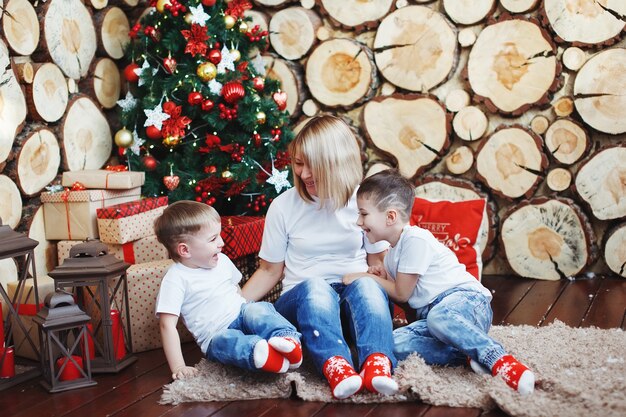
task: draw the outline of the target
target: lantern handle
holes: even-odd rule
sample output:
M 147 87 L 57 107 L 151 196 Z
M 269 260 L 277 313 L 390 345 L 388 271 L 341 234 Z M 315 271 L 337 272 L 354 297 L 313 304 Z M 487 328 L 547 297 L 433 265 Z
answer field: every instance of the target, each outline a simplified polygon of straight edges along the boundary
M 73 246 L 70 250 L 70 258 L 96 257 L 107 255 L 109 251 L 107 245 L 102 243 L 97 240 L 93 240 Z

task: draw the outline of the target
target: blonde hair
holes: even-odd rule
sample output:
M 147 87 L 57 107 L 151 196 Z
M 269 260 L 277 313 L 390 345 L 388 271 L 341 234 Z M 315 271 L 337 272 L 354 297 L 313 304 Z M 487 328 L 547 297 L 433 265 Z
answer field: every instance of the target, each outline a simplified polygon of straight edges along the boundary
M 154 221 L 154 230 L 159 242 L 165 246 L 168 251 L 170 257 L 175 261 L 180 261 L 177 249 L 178 244 L 186 241 L 189 235 L 193 235 L 199 232 L 201 228 L 215 222 L 222 222 L 218 213 L 213 207 L 208 205 L 194 201 L 182 200 L 169 205 L 159 217 Z
M 347 205 L 354 191 L 362 179 L 363 175 L 360 152 L 357 140 L 349 126 L 341 119 L 331 115 L 320 115 L 309 120 L 289 146 L 289 150 L 292 160 L 297 156 L 302 158 L 309 165 L 315 181 L 317 193 L 323 207 L 327 204 L 335 210 Z M 294 176 L 295 187 L 302 198 L 307 201 L 314 202 L 313 198 L 307 191 L 301 178 Z

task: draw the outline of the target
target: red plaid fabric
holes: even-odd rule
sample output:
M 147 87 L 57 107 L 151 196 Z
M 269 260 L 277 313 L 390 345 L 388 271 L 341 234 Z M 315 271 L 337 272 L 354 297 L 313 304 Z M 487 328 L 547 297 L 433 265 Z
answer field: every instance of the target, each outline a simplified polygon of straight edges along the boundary
M 222 216 L 222 236 L 224 243 L 223 253 L 233 260 L 250 254 L 256 254 L 260 249 L 264 225 L 264 217 L 242 216 Z
M 118 219 L 127 217 L 148 211 L 160 207 L 168 205 L 168 197 L 150 197 L 139 200 L 115 205 L 97 209 L 97 219 Z

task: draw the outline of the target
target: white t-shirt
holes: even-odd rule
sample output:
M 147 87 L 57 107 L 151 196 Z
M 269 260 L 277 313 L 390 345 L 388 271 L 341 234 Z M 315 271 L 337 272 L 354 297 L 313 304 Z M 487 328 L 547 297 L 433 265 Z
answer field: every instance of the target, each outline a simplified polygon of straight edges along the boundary
M 238 284 L 242 277 L 240 272 L 228 257 L 220 253 L 216 267 L 211 269 L 197 268 L 190 268 L 178 263 L 173 264 L 168 270 L 161 283 L 156 305 L 156 314 L 167 313 L 182 317 L 185 324 L 205 354 L 211 339 L 215 333 L 228 327 L 238 316 L 242 306 L 246 301 L 238 290 Z
M 473 276 L 467 272 L 465 266 L 461 264 L 456 256 L 451 250 L 436 239 L 430 231 L 414 226 L 407 226 L 403 228 L 401 236 L 395 247 L 391 247 L 385 258 L 385 267 L 390 276 L 395 280 L 398 272 L 420 275 L 415 288 L 407 303 L 413 308 L 418 308 L 428 305 L 439 295 L 443 292 L 454 287 L 471 288 L 483 293 L 490 299 L 492 298 L 490 291 L 486 288 Z
M 341 281 L 344 274 L 354 272 L 363 272 L 367 270 L 366 250 L 370 253 L 380 253 L 389 245 L 385 242 L 374 245 L 369 244 L 362 231 L 356 224 L 358 216 L 355 191 L 347 206 L 334 211 L 326 207 L 319 209 L 319 198 L 312 203 L 301 198 L 296 189 L 292 188 L 277 197 L 270 206 L 266 216 L 263 237 L 259 257 L 269 262 L 285 262 L 283 289 L 283 293 L 289 290 L 299 283 L 309 279 L 323 279 L 330 283 L 337 283 Z

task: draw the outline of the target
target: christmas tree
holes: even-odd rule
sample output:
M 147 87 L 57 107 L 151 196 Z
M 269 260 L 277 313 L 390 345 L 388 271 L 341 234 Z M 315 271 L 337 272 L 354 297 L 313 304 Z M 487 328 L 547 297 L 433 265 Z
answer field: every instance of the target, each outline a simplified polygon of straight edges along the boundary
M 221 214 L 263 214 L 273 198 L 290 186 L 286 147 L 294 133 L 287 127 L 286 94 L 280 90 L 279 82 L 265 77 L 264 63 L 260 53 L 268 48 L 268 33 L 251 24 L 243 15 L 252 6 L 248 0 L 150 0 L 154 9 L 143 16 L 131 29 L 131 40 L 126 55 L 129 63 L 124 69 L 124 76 L 129 84 L 129 93 L 117 103 L 121 109 L 120 121 L 124 127 L 115 134 L 115 143 L 132 170 L 146 171 L 146 181 L 142 192 L 147 196 L 167 195 L 173 201 L 184 199 L 200 201 L 215 206 Z

